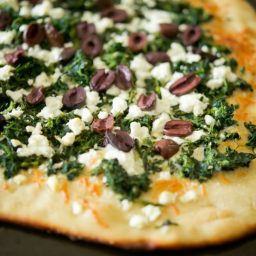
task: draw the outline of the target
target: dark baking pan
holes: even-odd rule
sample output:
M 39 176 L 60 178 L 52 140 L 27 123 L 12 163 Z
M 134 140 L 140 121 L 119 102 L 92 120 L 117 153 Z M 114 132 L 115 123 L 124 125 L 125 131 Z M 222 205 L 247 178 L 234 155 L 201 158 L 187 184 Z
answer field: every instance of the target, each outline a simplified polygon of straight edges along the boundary
M 27 229 L 0 222 L 0 256 L 76 256 L 141 256 L 145 255 L 152 256 L 169 256 L 167 255 L 176 256 L 208 256 L 212 255 L 225 256 L 256 256 L 256 237 L 254 236 L 240 240 L 230 244 L 221 246 L 197 250 L 183 251 L 164 251 L 144 252 L 126 251 L 106 246 L 93 243 L 72 241 L 64 237 L 44 232 Z M 256 0 L 250 0 L 251 3 L 256 7 Z M 231 5 L 233 0 L 230 0 Z

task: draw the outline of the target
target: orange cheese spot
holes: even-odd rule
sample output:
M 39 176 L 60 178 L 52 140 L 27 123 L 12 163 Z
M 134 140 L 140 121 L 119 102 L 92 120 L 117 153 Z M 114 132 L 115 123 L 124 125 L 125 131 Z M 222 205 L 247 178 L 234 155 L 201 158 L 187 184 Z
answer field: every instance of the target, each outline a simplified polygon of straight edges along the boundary
M 180 215 L 180 209 L 175 205 L 170 205 L 170 207 L 176 216 Z
M 207 196 L 206 184 L 205 186 L 205 184 L 201 184 L 200 188 L 201 186 L 201 192 L 202 196 Z
M 183 190 L 185 186 L 183 181 L 176 178 L 173 178 L 169 180 L 162 180 L 156 181 L 152 188 L 151 195 L 152 199 L 157 200 L 161 192 L 166 191 L 168 191 L 174 193 L 179 193 Z
M 33 183 L 37 183 L 38 187 L 39 186 L 43 183 L 43 175 L 42 171 L 38 170 L 39 169 L 35 169 L 32 171 L 32 175 L 30 177 L 30 181 Z
M 61 192 L 63 193 L 65 202 L 68 203 L 70 200 L 70 196 L 68 186 L 68 182 L 65 180 L 62 185 Z
M 93 183 L 91 187 L 91 191 L 97 196 L 100 196 L 102 192 L 102 187 L 100 183 Z
M 10 185 L 6 182 L 2 185 L 4 186 L 2 187 L 4 191 L 6 191 L 10 189 Z
M 90 205 L 88 201 L 84 200 L 83 202 L 84 206 L 85 207 L 91 210 L 92 213 L 97 223 L 104 228 L 109 228 L 109 225 L 103 221 L 98 212 L 92 205 Z
M 231 182 L 223 173 L 219 173 L 217 177 L 220 182 L 226 185 L 230 184 Z

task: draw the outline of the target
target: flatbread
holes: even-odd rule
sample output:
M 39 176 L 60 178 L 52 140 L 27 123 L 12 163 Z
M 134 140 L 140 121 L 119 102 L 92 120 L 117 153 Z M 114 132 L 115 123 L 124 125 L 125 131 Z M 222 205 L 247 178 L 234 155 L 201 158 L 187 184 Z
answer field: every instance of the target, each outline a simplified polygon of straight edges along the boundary
M 47 185 L 48 178 L 38 170 L 31 169 L 26 175 L 27 179 L 19 185 L 12 181 L 6 181 L 1 175 L 0 184 L 0 216 L 1 220 L 50 231 L 65 235 L 73 239 L 89 240 L 124 248 L 139 248 L 146 249 L 199 247 L 219 244 L 237 239 L 254 232 L 256 228 L 256 192 L 255 188 L 256 174 L 256 161 L 252 161 L 250 168 L 241 168 L 232 172 L 219 173 L 209 180 L 203 183 L 173 176 L 167 181 L 162 181 L 162 191 L 171 184 L 182 188 L 183 193 L 192 189 L 197 191 L 197 198 L 187 203 L 178 202 L 167 206 L 162 209 L 162 220 L 170 218 L 174 222 L 179 224 L 159 229 L 150 225 L 140 229 L 129 227 L 129 221 L 132 216 L 140 212 L 141 206 L 134 203 L 127 212 L 122 209 L 120 202 L 114 193 L 104 186 L 100 178 L 94 182 L 82 176 L 71 182 L 66 181 L 65 177 L 59 176 L 59 185 L 52 190 Z M 206 26 L 219 44 L 226 45 L 234 50 L 233 55 L 238 61 L 240 66 L 246 68 L 248 81 L 255 87 L 256 39 L 256 14 L 246 1 L 240 0 L 211 0 L 207 1 L 189 0 L 193 5 L 200 6 L 216 17 Z M 239 103 L 240 107 L 236 112 L 235 118 L 241 122 L 251 121 L 256 124 L 254 105 L 255 101 L 255 93 L 238 91 L 230 99 L 230 103 Z M 244 151 L 250 151 L 243 146 L 246 142 L 247 131 L 241 126 L 242 141 L 236 142 L 239 148 Z M 153 198 L 157 198 L 160 192 L 156 187 L 146 193 Z M 76 216 L 72 210 L 72 203 L 74 208 L 78 208 Z M 81 199 L 86 195 L 86 201 Z M 74 207 L 74 202 L 80 203 Z

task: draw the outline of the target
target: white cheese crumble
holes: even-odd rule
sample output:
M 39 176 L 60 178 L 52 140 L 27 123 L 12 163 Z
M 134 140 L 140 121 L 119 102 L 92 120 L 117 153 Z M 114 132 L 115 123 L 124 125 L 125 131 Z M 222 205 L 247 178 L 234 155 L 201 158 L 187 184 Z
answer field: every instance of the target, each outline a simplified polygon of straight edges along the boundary
M 128 47 L 128 41 L 129 37 L 127 32 L 123 32 L 123 33 L 119 35 L 117 34 L 113 34 L 112 38 L 114 42 L 115 41 L 117 43 L 121 43 L 123 47 Z
M 203 161 L 204 157 L 204 149 L 201 145 L 199 148 L 198 146 L 195 150 L 194 148 L 193 155 L 192 155 L 196 160 L 200 161 Z
M 95 23 L 96 29 L 96 31 L 100 34 L 104 33 L 107 29 L 112 28 L 114 25 L 114 23 L 112 19 L 105 17 L 102 18 Z
M 17 149 L 17 152 L 18 156 L 23 157 L 31 156 L 32 155 L 43 156 L 47 158 L 51 158 L 53 156 L 54 152 L 53 148 L 51 147 L 47 138 L 43 135 L 42 134 L 42 130 L 41 132 L 42 127 L 40 123 L 37 123 L 36 127 L 32 129 L 32 135 L 29 137 L 28 142 L 28 146 L 24 145 L 20 148 Z M 27 127 L 30 128 L 26 130 L 31 131 L 31 127 Z
M 100 98 L 98 92 L 94 91 L 91 91 L 89 87 L 87 87 L 85 88 L 86 92 L 86 105 L 89 110 L 93 113 L 98 110 L 97 104 L 98 105 L 100 101 Z
M 52 82 L 51 78 L 44 72 L 42 72 L 42 73 L 38 75 L 35 79 L 34 86 L 37 87 L 41 87 L 41 86 L 46 88 L 47 87 L 51 86 Z
M 16 35 L 16 33 L 13 29 L 12 31 L 0 31 L 0 44 L 11 44 L 14 39 Z
M 128 201 L 130 200 L 125 199 L 121 201 L 121 207 L 123 211 L 127 211 L 131 209 L 132 205 L 132 202 Z
M 169 113 L 171 109 L 171 107 L 178 105 L 179 101 L 179 98 L 176 96 L 170 93 L 168 89 L 164 88 L 160 88 L 161 98 L 161 99 L 159 98 L 157 99 L 156 104 L 155 110 L 151 111 L 151 113 L 158 115 L 164 112 Z
M 130 218 L 129 225 L 130 227 L 138 229 L 142 229 L 148 222 L 146 217 L 142 215 L 136 214 L 138 215 L 134 215 Z
M 21 2 L 20 4 L 21 6 L 19 11 L 19 15 L 23 17 L 30 17 L 31 14 L 31 10 L 29 6 L 28 2 Z
M 135 139 L 138 139 L 141 143 L 145 138 L 149 137 L 149 129 L 147 127 L 141 126 L 141 124 L 137 122 L 132 122 L 130 125 L 130 136 Z
M 150 77 L 150 72 L 153 67 L 150 63 L 148 63 L 144 56 L 141 54 L 137 55 L 136 55 L 131 62 L 130 65 L 131 70 L 134 71 L 137 79 L 136 80 L 136 86 L 140 87 L 144 87 L 145 85 L 145 79 Z
M 79 118 L 75 117 L 77 118 L 74 118 L 70 120 L 69 120 L 68 124 L 67 124 L 70 130 L 76 135 L 82 134 L 81 133 L 84 129 L 85 131 L 85 125 L 83 121 Z
M 54 97 L 55 96 L 50 96 L 45 99 L 46 108 L 45 106 L 41 111 L 41 112 L 36 116 L 46 118 L 44 119 L 54 118 L 58 116 L 62 113 L 61 109 L 63 105 L 62 102 L 62 96 L 58 96 Z
M 58 191 L 60 187 L 59 181 L 56 175 L 51 175 L 53 176 L 48 177 L 46 183 L 50 190 L 54 192 Z
M 158 80 L 163 82 L 167 82 L 171 79 L 172 75 L 170 63 L 161 63 L 154 67 L 151 72 L 152 77 Z
M 83 205 L 80 203 L 76 201 L 74 201 L 73 203 L 72 201 L 71 209 L 72 207 L 72 211 L 74 215 L 78 215 L 82 213 L 83 211 Z
M 86 167 L 92 169 L 96 167 L 101 163 L 102 157 L 101 153 L 100 152 L 93 149 L 90 149 L 89 151 L 85 153 L 78 156 L 78 162 L 84 165 L 86 165 Z
M 158 179 L 161 180 L 169 180 L 171 177 L 171 175 L 169 171 L 161 171 L 159 174 L 159 175 Z
M 11 143 L 13 147 L 18 147 L 22 145 L 21 141 L 20 141 L 16 139 L 11 139 Z
M 0 68 L 0 79 L 1 81 L 5 81 L 9 80 L 9 78 L 13 75 L 14 67 L 13 67 L 9 65 L 6 65 Z M 0 36 L 1 38 L 1 34 Z
M 64 9 L 60 8 L 53 8 L 51 1 L 47 0 L 45 0 L 40 3 L 34 6 L 31 11 L 32 16 L 50 16 L 53 18 L 58 19 L 62 18 L 65 14 L 65 13 Z
M 206 85 L 212 90 L 220 88 L 223 84 L 226 79 L 229 82 L 235 82 L 237 78 L 236 74 L 232 72 L 231 68 L 228 66 L 220 65 L 222 66 L 213 67 L 212 72 L 212 79 L 209 80 Z
M 81 117 L 82 121 L 83 121 L 90 124 L 93 120 L 93 116 L 89 109 L 87 108 L 83 108 L 81 109 L 76 109 L 74 112 L 74 114 L 80 117 Z
M 89 11 L 85 11 L 83 15 L 81 20 L 84 21 L 86 21 L 90 23 L 94 23 L 95 24 L 97 33 L 102 34 L 100 33 L 104 33 L 108 28 L 112 28 L 114 25 L 114 23 L 112 19 L 105 17 L 102 18 L 98 13 L 93 13 Z
M 184 48 L 181 44 L 175 42 L 171 44 L 171 48 L 170 49 L 167 53 L 171 59 L 174 63 L 183 61 L 184 63 L 186 60 L 186 52 Z
M 215 124 L 216 120 L 210 115 L 205 115 L 205 116 L 204 120 L 205 118 L 205 123 L 210 126 Z
M 175 203 L 177 195 L 177 194 L 169 192 L 170 191 L 163 191 L 159 196 L 158 200 L 159 204 L 166 205 L 171 203 Z
M 14 102 L 21 102 L 24 95 L 28 95 L 29 93 L 29 92 L 23 89 L 19 89 L 21 90 L 14 91 L 8 90 L 6 91 L 6 95 L 10 97 Z
M 17 175 L 12 178 L 13 182 L 17 185 L 20 185 L 24 183 L 27 179 L 27 177 L 26 176 L 22 174 L 19 174 Z
M 73 144 L 75 141 L 75 136 L 76 136 L 73 132 L 69 132 L 67 133 L 62 137 L 60 141 L 63 146 L 69 146 L 73 145 Z
M 186 137 L 186 140 L 188 140 L 192 142 L 195 142 L 201 139 L 202 135 L 203 136 L 207 134 L 202 130 L 197 130 L 199 131 L 195 131 L 190 135 Z
M 108 116 L 109 115 L 108 112 L 104 111 L 100 111 L 98 115 L 98 118 L 101 119 L 106 119 Z
M 142 20 L 142 25 L 143 29 L 144 29 L 150 33 L 154 34 L 155 33 L 159 32 L 159 24 L 164 23 L 169 23 L 172 21 L 172 17 L 171 13 L 166 11 L 154 9 L 144 9 L 143 12 L 146 19 Z
M 195 201 L 197 198 L 198 197 L 195 191 L 194 190 L 190 190 L 188 191 L 184 194 L 184 195 L 180 197 L 180 201 L 183 203 L 187 203 L 193 201 Z
M 201 101 L 202 98 L 206 100 L 206 99 L 202 94 L 196 93 L 189 93 L 191 94 L 183 95 L 179 98 L 180 106 L 179 104 L 179 108 L 180 110 L 186 113 L 192 113 L 196 116 L 200 116 L 203 115 L 205 109 L 207 108 L 208 104 L 209 103 Z
M 97 58 L 94 58 L 93 62 L 93 66 L 97 69 L 103 69 L 108 70 L 108 68 L 106 64 L 100 57 L 95 57 Z
M 115 86 L 111 86 L 106 92 L 107 95 L 116 96 L 120 95 L 123 91 L 117 87 Z
M 12 110 L 11 112 L 6 114 L 5 117 L 7 119 L 11 118 L 12 117 L 17 117 L 17 118 L 21 116 L 24 112 L 21 108 L 22 107 L 18 107 L 13 109 Z
M 143 206 L 142 211 L 150 222 L 153 222 L 159 218 L 161 214 L 161 211 L 159 207 L 151 205 L 148 205 L 144 207 Z
M 143 173 L 145 171 L 144 170 L 141 159 L 137 159 L 136 157 L 135 150 L 131 150 L 130 152 L 124 152 L 119 150 L 108 144 L 103 150 L 104 154 L 104 158 L 108 160 L 113 159 L 117 159 L 119 163 L 126 171 L 129 175 L 138 175 Z
M 128 119 L 134 119 L 144 116 L 144 112 L 136 105 L 130 105 L 128 113 L 129 114 L 125 117 Z
M 15 10 L 17 11 L 19 8 L 19 1 L 15 0 L 0 0 L 0 4 L 5 4 L 11 7 Z
M 157 138 L 162 136 L 163 134 L 163 130 L 165 125 L 170 119 L 169 115 L 166 113 L 162 113 L 158 118 L 154 120 L 152 126 L 152 130 L 151 135 Z
M 190 63 L 199 62 L 201 60 L 201 56 L 199 54 L 195 54 L 191 52 L 188 52 L 186 56 L 186 62 Z
M 128 96 L 129 95 L 121 93 L 123 94 L 121 94 L 113 99 L 112 102 L 112 106 L 111 113 L 115 116 L 121 113 L 121 114 L 125 112 L 124 111 L 128 108 L 128 105 L 127 100 Z
M 185 139 L 179 137 L 173 136 L 165 136 L 167 135 L 163 136 L 164 139 L 168 139 L 172 140 L 178 144 L 179 145 L 183 144 L 185 140 Z
M 59 57 L 63 49 L 62 48 L 54 47 L 49 50 L 41 49 L 40 46 L 37 45 L 33 47 L 29 47 L 28 52 L 28 56 L 33 57 L 40 60 L 44 61 L 46 65 L 50 65 L 55 63 L 59 61 Z M 22 47 L 25 48 L 27 47 L 23 43 Z

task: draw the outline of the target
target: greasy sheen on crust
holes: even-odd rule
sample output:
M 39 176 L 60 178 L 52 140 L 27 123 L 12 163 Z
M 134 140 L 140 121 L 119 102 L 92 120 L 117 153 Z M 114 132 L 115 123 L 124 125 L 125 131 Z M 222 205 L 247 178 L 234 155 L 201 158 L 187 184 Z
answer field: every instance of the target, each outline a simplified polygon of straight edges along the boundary
M 183 224 L 178 226 L 171 226 L 170 232 L 162 233 L 157 229 L 143 230 L 132 229 L 128 225 L 129 214 L 122 211 L 110 192 L 102 191 L 105 197 L 97 198 L 92 195 L 90 200 L 84 203 L 90 210 L 83 214 L 74 217 L 70 209 L 70 201 L 67 191 L 73 195 L 79 193 L 77 180 L 58 193 L 51 192 L 40 181 L 23 185 L 14 190 L 8 188 L 5 183 L 0 182 L 0 219 L 10 222 L 47 230 L 66 235 L 72 238 L 90 240 L 125 248 L 139 248 L 144 249 L 200 247 L 218 244 L 234 240 L 256 231 L 256 192 L 255 188 L 256 176 L 256 164 L 254 160 L 249 169 L 240 169 L 234 172 L 217 175 L 203 185 L 204 197 L 198 201 L 179 206 L 178 212 L 174 206 L 167 209 L 164 214 L 175 216 L 175 221 Z M 248 71 L 247 80 L 256 88 L 254 79 L 255 75 L 256 55 L 256 15 L 252 8 L 243 0 L 227 0 L 211 0 L 205 1 L 201 0 L 190 0 L 191 4 L 199 5 L 217 17 L 208 27 L 218 43 L 227 45 L 234 50 L 233 54 L 241 66 L 245 66 Z M 256 122 L 254 106 L 256 102 L 254 93 L 240 92 L 231 97 L 230 102 L 240 104 L 240 108 L 236 113 L 236 119 L 240 121 L 249 121 Z M 241 126 L 241 135 L 245 140 L 247 132 Z M 237 142 L 236 147 L 247 150 L 241 146 Z M 180 181 L 185 184 L 191 182 L 186 180 Z M 33 179 L 37 180 L 36 170 Z

